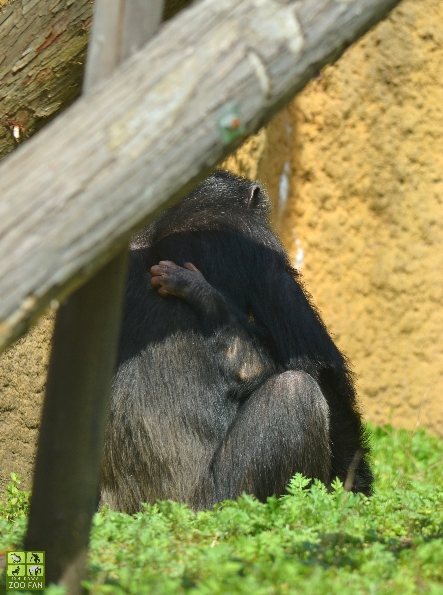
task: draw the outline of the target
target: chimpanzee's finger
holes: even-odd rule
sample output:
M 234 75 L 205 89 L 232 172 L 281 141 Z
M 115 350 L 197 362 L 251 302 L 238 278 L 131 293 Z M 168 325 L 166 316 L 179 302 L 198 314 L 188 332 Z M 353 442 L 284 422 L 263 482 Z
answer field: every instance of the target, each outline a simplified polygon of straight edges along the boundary
M 196 266 L 189 262 L 185 262 L 183 266 L 185 267 L 183 268 L 201 273 L 201 272 Z
M 160 275 L 156 275 L 151 278 L 151 284 L 155 286 L 160 286 L 164 283 L 164 279 Z

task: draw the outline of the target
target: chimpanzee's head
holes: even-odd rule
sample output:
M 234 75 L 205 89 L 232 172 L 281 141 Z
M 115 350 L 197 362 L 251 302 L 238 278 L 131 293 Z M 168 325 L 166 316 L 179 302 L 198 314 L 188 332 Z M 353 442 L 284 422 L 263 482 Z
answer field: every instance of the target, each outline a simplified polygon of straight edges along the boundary
M 178 203 L 163 213 L 154 223 L 154 234 L 157 239 L 161 237 L 166 233 L 185 231 L 212 230 L 221 230 L 234 229 L 245 232 L 264 227 L 268 229 L 271 206 L 270 201 L 263 187 L 257 182 L 253 182 L 223 170 L 216 170 L 212 175 L 208 177 Z

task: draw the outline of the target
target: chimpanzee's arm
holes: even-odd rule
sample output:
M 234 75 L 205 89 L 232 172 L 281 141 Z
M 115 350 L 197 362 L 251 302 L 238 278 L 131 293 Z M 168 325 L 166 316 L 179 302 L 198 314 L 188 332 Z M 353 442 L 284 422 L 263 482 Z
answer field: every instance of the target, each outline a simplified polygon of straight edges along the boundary
M 215 332 L 217 345 L 216 350 L 222 355 L 220 362 L 227 371 L 235 376 L 243 384 L 253 382 L 264 374 L 269 375 L 274 371 L 274 366 L 268 355 L 266 350 L 259 340 L 256 325 L 249 322 L 249 318 L 228 302 L 222 294 L 206 281 L 202 273 L 192 263 L 186 263 L 181 267 L 170 261 L 160 261 L 158 265 L 153 266 L 150 270 L 152 275 L 151 282 L 154 287 L 158 287 L 158 293 L 164 297 L 171 295 L 181 298 L 202 315 L 200 320 L 205 328 Z
M 303 369 L 314 377 L 319 370 L 324 367 L 340 369 L 346 368 L 346 361 L 331 339 L 318 313 L 307 297 L 298 279 L 297 272 L 291 269 L 279 255 L 273 255 L 263 268 L 262 276 L 256 276 L 250 295 L 252 311 L 257 322 L 267 329 L 272 339 L 273 351 L 276 355 L 279 363 L 286 369 Z
M 170 295 L 181 298 L 189 303 L 193 308 L 212 320 L 226 323 L 227 319 L 232 316 L 232 308 L 229 307 L 223 295 L 208 283 L 201 272 L 192 263 L 184 263 L 184 267 L 179 266 L 170 261 L 160 261 L 158 265 L 153 266 L 150 270 L 152 275 L 151 282 L 154 287 L 158 287 L 158 293 L 163 297 Z

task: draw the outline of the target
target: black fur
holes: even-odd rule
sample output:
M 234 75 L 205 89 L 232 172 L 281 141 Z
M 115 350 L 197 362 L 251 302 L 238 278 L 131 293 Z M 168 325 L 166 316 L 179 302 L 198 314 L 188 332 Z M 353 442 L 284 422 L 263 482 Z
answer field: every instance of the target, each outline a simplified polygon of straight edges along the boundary
M 302 288 L 298 273 L 290 265 L 286 253 L 269 225 L 269 201 L 261 186 L 220 170 L 214 173 L 183 200 L 163 214 L 133 242 L 117 368 L 114 380 L 102 473 L 101 502 L 130 513 L 140 510 L 140 503 L 167 498 L 188 503 L 194 509 L 206 508 L 226 498 L 236 498 L 243 490 L 265 500 L 270 494 L 282 494 L 291 477 L 298 471 L 329 484 L 336 475 L 343 481 L 356 451 L 367 448 L 348 363 L 335 345 Z M 370 493 L 373 478 L 364 456 L 355 475 L 353 490 Z M 186 267 L 191 262 L 203 275 Z M 159 265 L 160 261 L 171 261 L 177 265 Z M 158 295 L 162 282 L 166 296 Z M 151 284 L 151 266 L 155 269 L 154 279 Z

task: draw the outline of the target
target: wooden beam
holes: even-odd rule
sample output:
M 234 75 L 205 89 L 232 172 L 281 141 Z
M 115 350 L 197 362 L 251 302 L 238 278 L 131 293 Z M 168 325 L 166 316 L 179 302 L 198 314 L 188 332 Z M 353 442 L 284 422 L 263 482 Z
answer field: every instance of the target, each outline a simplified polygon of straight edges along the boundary
M 80 583 L 85 574 L 92 516 L 96 512 L 101 463 L 111 384 L 121 317 L 121 298 L 124 289 L 127 255 L 126 251 L 112 260 L 95 276 L 70 296 L 57 313 L 35 466 L 29 521 L 24 545 L 25 550 L 46 551 L 46 582 L 66 585 L 68 595 L 81 595 Z
M 97 84 L 90 95 L 81 99 L 36 136 L 3 161 L 0 167 L 0 253 L 4 255 L 0 267 L 0 348 L 7 346 L 54 300 L 63 300 L 121 250 L 132 233 L 192 186 L 247 136 L 259 128 L 286 102 L 291 99 L 324 64 L 337 58 L 349 45 L 389 12 L 400 0 L 202 0 L 176 16 L 140 51 L 131 58 L 104 84 Z
M 127 249 L 124 249 L 95 275 L 73 293 L 60 307 L 57 313 L 36 461 L 29 522 L 25 542 L 25 549 L 46 551 L 46 582 L 66 585 L 69 595 L 81 595 L 80 582 L 85 573 L 91 521 L 96 509 L 100 471 L 111 384 L 119 334 L 124 289 L 126 277 Z M 90 93 L 93 87 L 108 76 L 114 68 L 151 36 L 160 24 L 164 0 L 96 0 L 91 47 L 88 58 L 85 92 Z
M 128 1 L 122 0 L 117 1 L 95 0 L 93 28 L 91 39 L 88 48 L 88 58 L 85 73 L 84 92 L 89 93 L 94 85 L 106 79 L 117 67 L 121 63 L 140 49 L 157 30 L 162 18 L 163 10 L 163 1 L 132 0 Z

